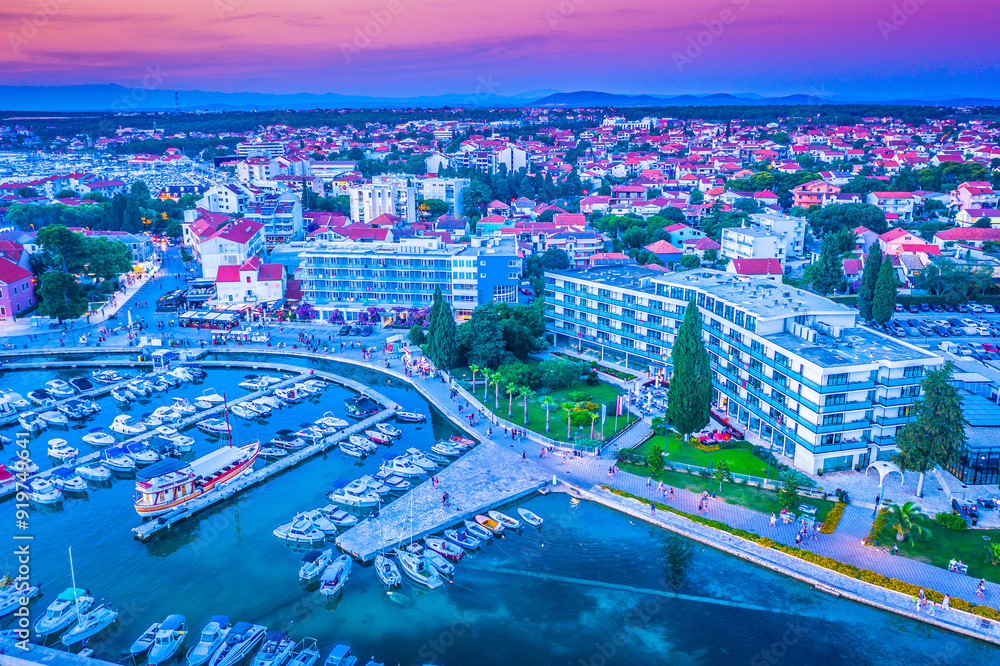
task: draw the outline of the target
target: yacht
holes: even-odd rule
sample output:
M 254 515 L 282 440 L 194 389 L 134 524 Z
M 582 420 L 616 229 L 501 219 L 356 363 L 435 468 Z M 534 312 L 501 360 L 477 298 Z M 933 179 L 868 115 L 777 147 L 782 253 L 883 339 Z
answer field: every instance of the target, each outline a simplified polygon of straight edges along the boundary
M 448 443 L 444 442 L 437 442 L 431 446 L 431 451 L 440 455 L 448 457 L 456 457 L 461 455 L 461 451 Z
M 150 666 L 157 666 L 170 660 L 178 651 L 186 638 L 187 632 L 185 616 L 177 614 L 172 614 L 167 617 L 156 632 L 152 646 L 149 650 L 147 662 Z
M 383 584 L 390 588 L 399 587 L 403 581 L 399 570 L 395 562 L 381 553 L 376 555 L 374 563 L 376 574 Z
M 58 400 L 45 389 L 37 389 L 28 392 L 27 395 L 28 399 L 33 403 L 41 407 L 49 407 L 55 405 Z
M 286 666 L 315 666 L 321 656 L 318 648 L 317 641 L 310 637 L 306 637 L 295 646 L 289 659 L 286 663 Z
M 182 380 L 177 377 L 172 375 L 169 373 L 165 373 L 158 376 L 158 381 L 165 383 L 170 387 L 174 388 L 178 386 L 182 383 Z
M 23 458 L 18 455 L 13 455 L 8 462 L 8 467 L 15 471 L 19 475 L 29 474 L 34 474 L 38 472 L 40 467 L 29 458 Z
M 359 435 L 350 435 L 348 439 L 351 444 L 369 453 L 374 453 L 377 449 L 377 445 L 366 437 Z
M 390 488 L 390 491 L 397 492 L 404 492 L 412 486 L 411 482 L 385 470 L 380 469 L 374 476 L 377 481 Z
M 272 410 L 271 406 L 264 402 L 262 402 L 260 398 L 254 400 L 250 400 L 243 403 L 246 407 L 252 410 L 262 417 L 268 416 L 271 414 Z
M 335 536 L 338 532 L 338 526 L 330 520 L 317 509 L 297 513 L 293 517 L 293 521 L 300 519 L 307 519 L 318 529 L 328 536 Z
M 79 450 L 69 445 L 65 439 L 57 438 L 49 440 L 47 449 L 47 453 L 50 458 L 57 460 L 63 463 L 71 461 L 78 456 Z
M 90 429 L 87 434 L 82 437 L 82 440 L 86 443 L 96 447 L 102 447 L 111 445 L 115 443 L 115 437 L 100 427 Z
M 254 410 L 243 403 L 238 403 L 229 408 L 234 415 L 247 420 L 256 420 L 260 415 Z
M 254 401 L 269 406 L 272 410 L 283 408 L 285 404 L 282 400 L 272 395 L 266 395 L 255 399 Z
M 44 615 L 36 620 L 34 624 L 34 630 L 38 637 L 43 639 L 64 629 L 77 619 L 78 614 L 86 613 L 94 603 L 95 599 L 87 590 L 76 588 L 67 588 L 52 602 L 48 606 Z
M 150 416 L 160 422 L 155 425 L 161 425 L 167 423 L 174 423 L 183 419 L 184 415 L 172 407 L 164 405 L 156 408 Z
M 312 550 L 306 553 L 302 559 L 302 564 L 299 571 L 299 580 L 303 582 L 308 582 L 318 577 L 335 558 L 335 550 L 331 548 L 322 551 L 318 550 Z
M 345 428 L 350 424 L 345 420 L 335 416 L 332 412 L 328 411 L 316 421 L 317 425 L 321 423 L 329 427 L 338 428 Z
M 149 443 L 144 441 L 139 441 L 130 443 L 125 445 L 125 449 L 129 457 L 136 463 L 137 467 L 146 467 L 160 460 L 160 456 L 158 452 L 149 447 Z
M 223 435 L 229 432 L 229 427 L 227 423 L 224 419 L 216 418 L 207 418 L 197 422 L 197 427 L 204 432 L 214 435 Z
M 402 456 L 388 457 L 382 464 L 381 469 L 388 471 L 395 475 L 405 478 L 413 478 L 418 477 L 424 474 L 425 470 L 410 460 Z
M 18 416 L 18 422 L 21 427 L 30 433 L 39 432 L 47 427 L 47 424 L 40 418 L 36 412 L 32 411 L 25 411 Z
M 192 376 L 184 367 L 178 367 L 164 373 L 165 375 L 176 379 L 182 382 L 190 382 L 194 380 Z
M 182 366 L 188 374 L 192 377 L 192 381 L 197 381 L 206 377 L 207 373 L 199 364 L 186 364 Z
M 62 502 L 62 494 L 59 488 L 48 479 L 36 477 L 28 480 L 27 485 L 29 500 L 40 505 L 54 505 Z
M 100 458 L 102 465 L 113 472 L 127 474 L 135 471 L 137 466 L 134 460 L 129 456 L 126 447 L 119 445 L 102 450 Z
M 135 397 L 126 387 L 117 387 L 110 390 L 111 397 L 122 406 L 130 404 Z
M 60 399 L 72 397 L 76 392 L 73 386 L 61 379 L 54 379 L 46 382 L 46 389 L 50 395 Z
M 230 629 L 223 643 L 213 655 L 208 666 L 235 666 L 244 660 L 263 639 L 267 630 L 265 626 L 239 622 Z
M 69 379 L 68 382 L 71 386 L 81 393 L 86 393 L 94 389 L 94 384 L 86 377 L 80 376 Z
M 421 586 L 431 589 L 435 589 L 441 586 L 443 583 L 438 573 L 427 561 L 425 557 L 417 553 L 412 553 L 397 548 L 396 554 L 400 562 L 401 568 L 404 574 L 414 582 Z
M 43 411 L 39 416 L 40 419 L 45 422 L 47 426 L 54 427 L 60 427 L 64 428 L 68 427 L 68 421 L 67 416 L 57 410 Z
M 31 403 L 19 394 L 8 389 L 2 389 L 0 392 L 0 414 L 7 414 L 19 412 L 30 408 Z
M 250 666 L 282 666 L 290 654 L 295 644 L 294 640 L 290 638 L 286 632 L 280 631 L 269 631 L 264 639 L 260 649 L 254 657 Z
M 170 439 L 179 435 L 179 431 L 175 427 L 168 425 L 162 425 L 153 429 L 154 434 L 163 438 Z
M 85 480 L 97 483 L 101 483 L 109 481 L 112 475 L 109 469 L 99 462 L 93 462 L 76 468 L 76 473 Z
M 220 615 L 213 615 L 201 632 L 198 643 L 187 652 L 185 659 L 186 666 L 202 666 L 210 659 L 223 643 L 231 628 L 228 617 Z
M 330 504 L 318 509 L 321 514 L 340 528 L 348 528 L 358 523 L 358 517 L 333 504 Z
M 74 420 L 81 420 L 87 417 L 90 413 L 80 401 L 74 400 L 70 400 L 56 405 L 56 410 L 61 413 L 69 419 Z
M 356 666 L 358 660 L 351 652 L 349 646 L 342 644 L 337 644 L 330 652 L 324 662 L 323 666 Z M 365 666 L 373 666 L 371 662 Z
M 109 369 L 104 370 L 95 370 L 92 374 L 92 379 L 101 384 L 113 384 L 123 381 L 127 378 L 115 370 Z
M 356 481 L 349 483 L 341 480 L 334 483 L 335 490 L 326 495 L 329 501 L 340 505 L 358 508 L 367 508 L 379 506 L 381 503 L 381 499 L 378 494 L 362 486 Z
M 273 534 L 280 540 L 293 544 L 306 544 L 310 545 L 325 542 L 326 535 L 318 528 L 313 525 L 308 519 L 301 518 L 297 518 L 290 522 L 279 526 L 273 530 Z
M 288 388 L 278 388 L 273 391 L 273 395 L 288 403 L 296 403 L 301 401 L 302 397 L 293 386 Z
M 177 434 L 166 439 L 175 446 L 180 453 L 185 453 L 189 452 L 193 449 L 195 441 L 193 437 L 181 434 Z
M 427 471 L 431 471 L 437 468 L 437 465 L 418 449 L 414 447 L 409 447 L 403 455 L 404 457 L 417 466 Z
M 386 435 L 392 438 L 400 438 L 402 435 L 402 431 L 395 427 L 390 424 L 384 422 L 380 422 L 376 424 L 376 428 L 381 432 Z
M 269 444 L 292 450 L 297 450 L 307 445 L 306 440 L 299 436 L 294 432 L 288 429 L 281 429 L 276 432 L 275 437 L 270 440 Z
M 189 415 L 197 413 L 198 409 L 195 405 L 185 398 L 181 397 L 174 397 L 171 406 L 174 411 L 184 415 Z
M 338 594 L 346 584 L 350 577 L 352 562 L 350 556 L 346 555 L 339 555 L 324 571 L 320 580 L 320 591 L 323 596 L 329 597 Z
M 213 389 L 206 389 L 197 399 L 208 403 L 214 406 L 225 404 L 225 398 Z
M 231 481 L 251 470 L 260 450 L 260 443 L 254 442 L 241 447 L 224 446 L 188 463 L 174 459 L 166 459 L 143 470 L 137 476 L 134 506 L 140 516 L 155 516 L 171 511 L 182 504 Z
M 383 497 L 391 493 L 392 489 L 387 485 L 383 483 L 371 475 L 366 475 L 359 478 L 357 481 L 363 488 L 374 492 Z
M 118 617 L 118 611 L 107 605 L 102 604 L 85 614 L 80 614 L 78 622 L 62 635 L 60 642 L 65 646 L 70 647 L 94 636 L 115 622 Z
M 129 437 L 140 434 L 146 431 L 146 427 L 133 417 L 127 414 L 119 414 L 114 420 L 108 428 L 113 432 Z
M 79 493 L 86 492 L 88 487 L 86 483 L 74 469 L 63 467 L 57 467 L 51 471 L 50 476 L 52 483 L 64 493 Z
M 266 383 L 263 382 L 261 376 L 257 375 L 246 375 L 238 385 L 239 387 L 249 391 L 254 392 L 261 390 L 266 387 Z

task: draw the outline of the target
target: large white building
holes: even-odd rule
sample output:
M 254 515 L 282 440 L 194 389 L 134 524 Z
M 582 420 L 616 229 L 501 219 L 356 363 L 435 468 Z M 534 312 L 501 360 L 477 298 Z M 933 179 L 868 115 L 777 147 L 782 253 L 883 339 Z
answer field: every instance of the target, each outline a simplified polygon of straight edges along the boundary
M 302 205 L 295 194 L 281 194 L 269 196 L 260 201 L 254 202 L 248 205 L 245 214 L 245 219 L 259 222 L 264 226 L 265 242 L 268 247 L 301 239 L 303 227 Z
M 403 219 L 407 224 L 413 224 L 417 221 L 416 210 L 417 191 L 415 187 L 410 185 L 406 179 L 398 178 L 375 178 L 372 183 L 349 188 L 348 192 L 350 199 L 352 221 L 367 223 L 384 214 L 393 215 Z
M 783 262 L 786 257 L 786 242 L 784 237 L 762 229 L 754 228 L 735 227 L 723 229 L 721 235 L 721 256 L 730 259 L 778 259 Z
M 235 148 L 236 154 L 241 157 L 274 157 L 284 154 L 285 150 L 284 144 L 276 141 L 253 141 L 238 143 Z
M 471 185 L 470 179 L 456 178 L 427 178 L 419 180 L 420 194 L 423 199 L 437 199 L 449 204 L 449 214 L 456 216 L 462 216 L 464 203 L 463 198 L 464 191 Z
M 785 257 L 790 258 L 798 258 L 804 256 L 804 247 L 806 227 L 806 219 L 802 217 L 774 214 L 756 213 L 750 215 L 751 224 L 756 227 L 785 238 Z
M 555 271 L 545 273 L 546 325 L 556 344 L 594 352 L 604 361 L 669 377 L 672 371 L 671 350 L 687 306 L 694 301 L 703 319 L 703 334 L 713 374 L 713 411 L 717 420 L 725 420 L 744 432 L 752 442 L 761 442 L 793 460 L 795 466 L 810 472 L 843 470 L 893 455 L 897 431 L 909 421 L 913 403 L 921 394 L 921 380 L 926 370 L 944 363 L 935 353 L 857 325 L 857 311 L 806 291 L 764 279 L 743 279 L 707 268 L 668 274 L 636 266 L 616 266 L 585 271 Z
M 214 213 L 220 213 L 228 215 L 233 215 L 244 212 L 248 203 L 252 200 L 251 193 L 241 185 L 233 184 L 218 184 L 210 187 L 203 195 L 202 199 L 196 202 L 196 206 Z
M 263 256 L 265 249 L 263 224 L 257 221 L 241 220 L 234 220 L 220 230 L 210 234 L 194 246 L 196 258 L 200 261 L 203 278 L 215 279 L 221 266 L 231 266 L 238 267 L 251 258 Z

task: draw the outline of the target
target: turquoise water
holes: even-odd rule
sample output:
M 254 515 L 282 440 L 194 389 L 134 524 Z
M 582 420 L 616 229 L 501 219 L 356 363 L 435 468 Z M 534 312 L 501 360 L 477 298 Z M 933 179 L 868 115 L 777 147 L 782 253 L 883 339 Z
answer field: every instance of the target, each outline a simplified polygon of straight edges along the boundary
M 275 539 L 270 531 L 297 511 L 322 505 L 334 481 L 375 471 L 381 455 L 361 464 L 334 451 L 290 470 L 146 543 L 134 541 L 130 529 L 140 522 L 131 505 L 133 481 L 123 479 L 80 498 L 68 497 L 60 510 L 31 510 L 33 577 L 46 593 L 32 606 L 36 616 L 70 581 L 67 547 L 72 546 L 78 584 L 121 608 L 117 628 L 90 642 L 100 658 L 124 662 L 129 644 L 151 623 L 170 613 L 183 613 L 195 632 L 215 613 L 317 639 L 325 651 L 339 641 L 352 645 L 356 654 L 392 664 L 772 664 L 996 663 L 1000 650 L 867 607 L 819 594 L 802 584 L 661 531 L 600 506 L 557 495 L 533 498 L 525 504 L 546 519 L 546 527 L 498 540 L 459 564 L 454 583 L 430 593 L 403 586 L 413 605 L 405 608 L 389 599 L 371 569 L 356 565 L 342 598 L 328 606 L 318 592 L 301 587 L 296 577 L 301 555 Z M 262 426 L 234 419 L 236 439 L 267 438 L 279 428 L 296 426 L 329 410 L 341 415 L 346 390 L 331 386 L 321 399 L 280 411 Z M 248 370 L 211 370 L 204 384 L 180 387 L 130 410 L 133 415 L 148 411 L 178 395 L 193 397 L 209 386 L 232 396 L 246 393 L 235 386 Z M 330 367 L 378 389 L 408 409 L 431 412 L 416 392 L 371 371 Z M 79 430 L 42 432 L 31 444 L 39 464 L 46 467 L 45 444 L 51 436 L 63 436 L 76 446 L 87 427 L 109 424 L 117 410 L 110 398 L 103 398 L 103 411 Z M 403 425 L 402 445 L 428 449 L 434 440 L 455 431 L 437 414 L 426 426 Z M 56 376 L 67 378 L 80 372 L 3 372 L 2 385 L 23 393 Z M 14 570 L 13 543 L 8 536 L 0 560 L 0 572 Z M 189 429 L 201 454 L 216 445 L 196 430 Z M 13 527 L 13 501 L 0 503 L 0 520 Z

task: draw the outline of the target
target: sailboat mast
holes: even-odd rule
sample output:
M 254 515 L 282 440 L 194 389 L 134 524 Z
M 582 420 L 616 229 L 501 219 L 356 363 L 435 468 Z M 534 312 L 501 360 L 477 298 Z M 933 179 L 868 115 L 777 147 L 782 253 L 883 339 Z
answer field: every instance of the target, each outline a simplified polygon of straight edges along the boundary
M 229 446 L 232 446 L 232 434 L 228 416 L 228 405 L 225 392 L 223 393 L 224 401 L 224 407 L 225 419 L 227 427 L 227 431 L 228 439 Z
M 77 614 L 78 622 L 82 621 L 78 600 L 77 591 L 77 587 L 75 579 L 75 571 L 72 556 L 72 547 L 68 547 L 71 571 L 71 579 L 73 587 L 74 601 Z

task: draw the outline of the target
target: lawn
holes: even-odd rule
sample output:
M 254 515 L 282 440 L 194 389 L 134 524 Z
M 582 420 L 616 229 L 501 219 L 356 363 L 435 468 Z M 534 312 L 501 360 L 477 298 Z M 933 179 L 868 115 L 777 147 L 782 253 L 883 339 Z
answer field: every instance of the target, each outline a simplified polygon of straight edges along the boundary
M 899 547 L 898 555 L 924 562 L 946 570 L 951 559 L 960 560 L 968 566 L 968 575 L 975 578 L 983 578 L 995 583 L 1000 583 L 1000 566 L 992 566 L 986 559 L 984 545 L 1000 541 L 1000 530 L 955 530 L 946 528 L 929 519 L 920 523 L 932 532 L 930 537 L 916 537 L 916 543 L 895 541 L 896 530 L 890 526 L 889 514 L 878 539 L 878 545 L 891 548 L 894 543 Z
M 728 503 L 751 509 L 767 515 L 771 513 L 780 513 L 782 506 L 775 491 L 729 482 L 723 482 L 720 490 L 720 482 L 697 475 L 666 470 L 652 477 L 654 481 L 662 481 L 667 485 L 699 493 L 705 490 L 716 491 L 717 498 Z M 824 522 L 828 513 L 835 503 L 831 501 L 803 497 L 801 501 L 817 507 L 816 518 L 818 522 Z M 647 467 L 621 463 L 619 469 L 645 477 L 651 476 Z
M 745 449 L 721 449 L 717 451 L 704 451 L 681 441 L 680 436 L 676 433 L 668 432 L 667 436 L 655 435 L 649 438 L 636 451 L 646 456 L 654 446 L 661 446 L 666 454 L 665 460 L 670 462 L 709 467 L 713 462 L 716 469 L 721 461 L 728 462 L 731 472 L 738 474 L 746 474 L 763 478 L 767 470 L 767 463 Z

